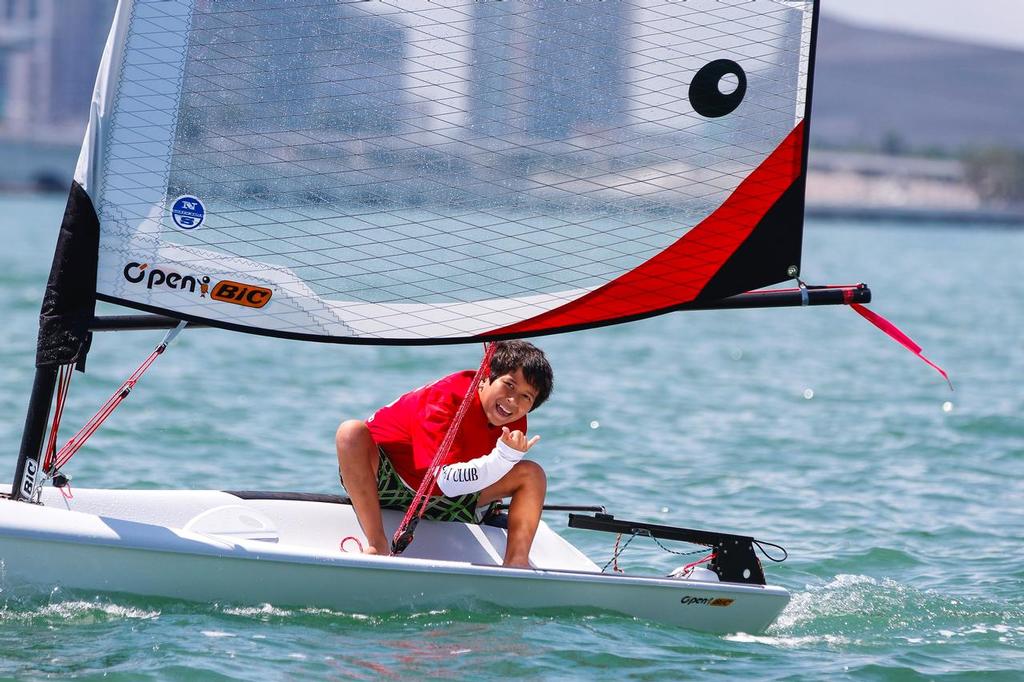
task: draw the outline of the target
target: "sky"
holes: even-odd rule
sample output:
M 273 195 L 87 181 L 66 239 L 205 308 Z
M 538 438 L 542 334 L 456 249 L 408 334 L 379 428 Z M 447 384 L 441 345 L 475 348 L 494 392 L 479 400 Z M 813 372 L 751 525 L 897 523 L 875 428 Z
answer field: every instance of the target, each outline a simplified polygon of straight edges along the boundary
M 821 0 L 822 11 L 826 15 L 859 23 L 868 26 L 954 39 L 997 46 L 1024 49 L 1024 0 Z

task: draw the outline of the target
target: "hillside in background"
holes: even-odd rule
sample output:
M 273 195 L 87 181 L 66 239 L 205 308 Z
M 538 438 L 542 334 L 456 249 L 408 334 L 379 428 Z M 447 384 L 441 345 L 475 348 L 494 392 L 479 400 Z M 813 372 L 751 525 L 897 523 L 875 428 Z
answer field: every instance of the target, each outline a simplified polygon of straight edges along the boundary
M 860 148 L 892 152 L 941 150 L 955 153 L 967 147 L 1000 146 L 1024 147 L 1024 51 L 988 47 L 856 26 L 823 16 L 820 23 L 811 127 L 813 145 L 835 148 Z

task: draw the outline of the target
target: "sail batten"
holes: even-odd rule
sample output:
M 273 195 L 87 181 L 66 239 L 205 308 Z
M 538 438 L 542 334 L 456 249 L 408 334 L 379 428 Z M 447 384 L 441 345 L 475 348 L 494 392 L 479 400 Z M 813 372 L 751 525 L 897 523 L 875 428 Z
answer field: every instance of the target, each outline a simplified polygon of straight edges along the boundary
M 713 296 L 719 298 L 787 279 L 789 266 L 799 266 L 802 219 L 803 135 L 815 1 L 651 0 L 481 3 L 468 0 L 341 3 L 331 0 L 122 0 L 108 41 L 78 173 L 101 223 L 96 292 L 106 301 L 245 331 L 326 341 L 439 342 L 605 324 Z

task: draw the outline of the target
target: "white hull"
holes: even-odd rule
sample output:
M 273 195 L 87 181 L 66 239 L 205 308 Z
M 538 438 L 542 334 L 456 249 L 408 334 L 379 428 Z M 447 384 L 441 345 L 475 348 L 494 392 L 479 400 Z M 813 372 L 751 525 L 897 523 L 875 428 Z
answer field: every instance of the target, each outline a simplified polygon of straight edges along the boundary
M 777 587 L 607 574 L 542 523 L 531 554 L 532 569 L 511 569 L 500 567 L 506 532 L 498 528 L 456 523 L 420 523 L 414 543 L 401 558 L 377 557 L 339 551 L 339 541 L 350 534 L 362 538 L 350 505 L 325 502 L 243 498 L 217 491 L 146 491 L 74 490 L 74 499 L 66 501 L 49 488 L 41 506 L 0 499 L 0 576 L 4 587 L 49 589 L 55 586 L 192 600 L 328 608 L 357 613 L 399 612 L 489 604 L 509 608 L 615 612 L 692 629 L 714 632 L 758 632 L 770 625 L 789 601 L 788 592 Z M 384 512 L 389 533 L 401 518 L 396 512 Z

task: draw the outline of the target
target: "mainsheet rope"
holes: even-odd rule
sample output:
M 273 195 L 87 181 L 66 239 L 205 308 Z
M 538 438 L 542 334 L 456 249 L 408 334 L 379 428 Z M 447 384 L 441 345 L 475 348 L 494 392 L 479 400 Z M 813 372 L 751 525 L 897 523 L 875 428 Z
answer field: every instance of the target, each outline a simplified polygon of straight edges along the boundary
M 446 464 L 449 453 L 462 423 L 485 372 L 489 373 L 490 365 L 496 346 L 494 342 L 486 343 L 483 358 L 451 423 L 444 438 L 423 478 L 401 523 L 393 536 L 391 550 L 393 555 L 400 555 L 413 540 L 415 529 L 430 503 L 430 497 L 434 494 L 437 478 L 442 467 Z
M 52 477 L 61 469 L 129 394 L 144 373 L 163 352 L 187 324 L 184 320 L 174 328 L 168 331 L 161 342 L 134 372 L 74 436 L 69 439 L 60 450 L 56 451 L 57 432 L 62 414 L 70 381 L 72 365 L 62 366 L 60 370 L 57 404 L 49 438 L 43 470 L 45 474 Z

